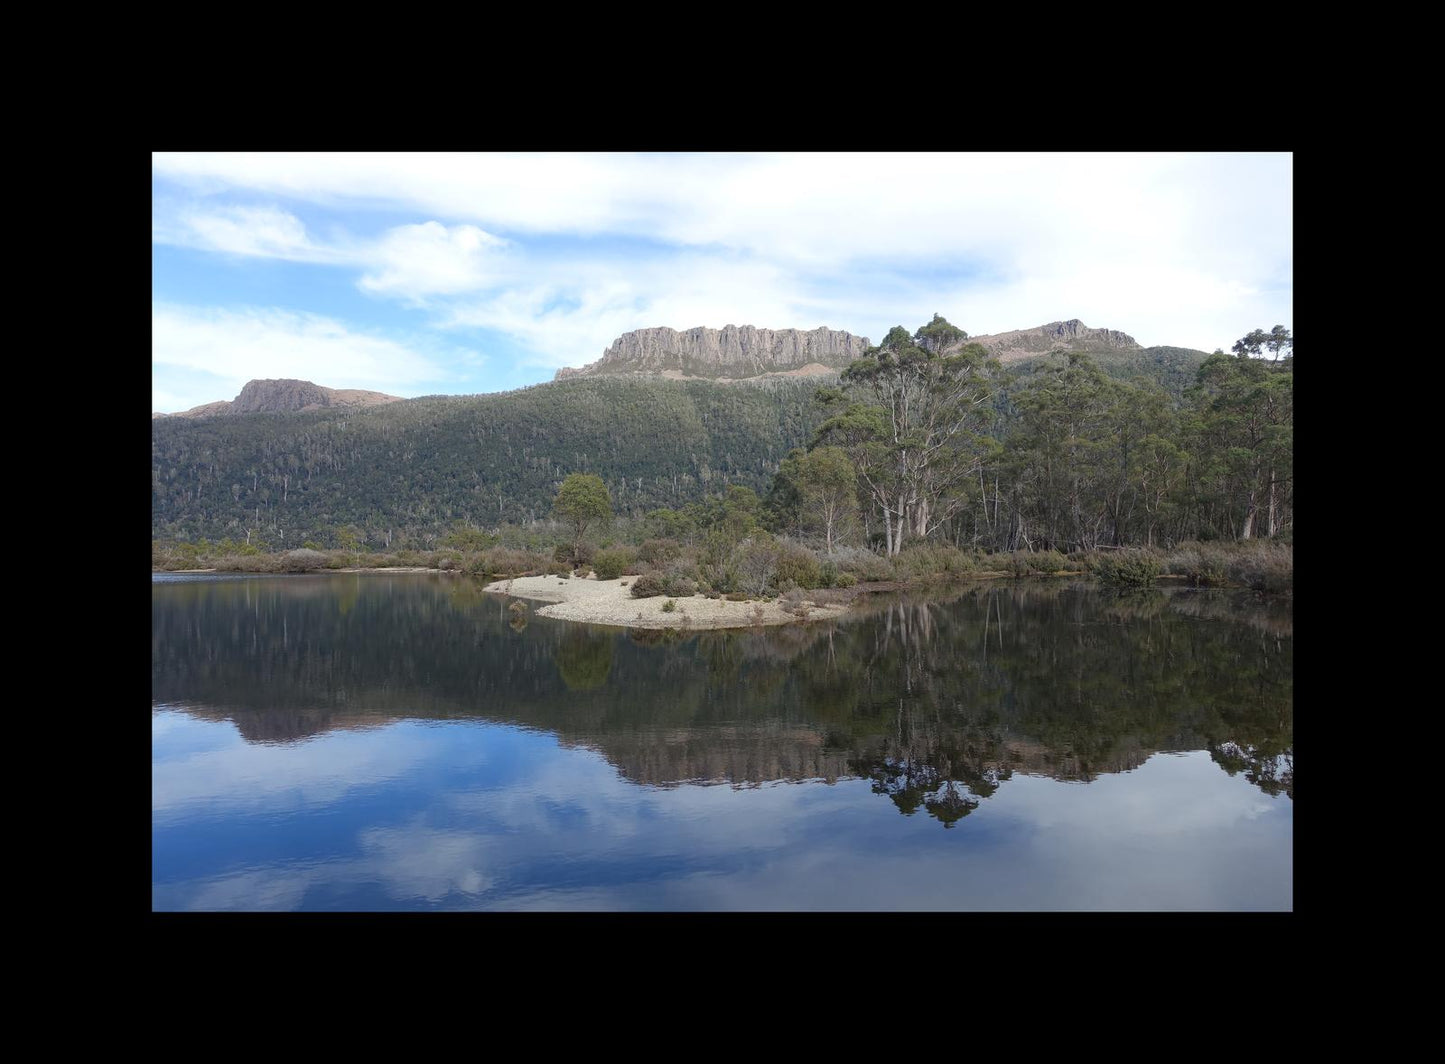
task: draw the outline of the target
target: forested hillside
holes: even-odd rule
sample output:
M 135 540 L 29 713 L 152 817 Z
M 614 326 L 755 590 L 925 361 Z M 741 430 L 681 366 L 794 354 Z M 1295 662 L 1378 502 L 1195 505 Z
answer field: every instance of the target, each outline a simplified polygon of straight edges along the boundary
M 232 539 L 278 547 L 429 545 L 459 523 L 482 528 L 548 519 L 559 483 L 570 473 L 597 473 L 605 483 L 618 516 L 638 517 L 657 508 L 678 508 L 738 484 L 766 496 L 789 452 L 815 444 L 815 432 L 832 413 L 814 400 L 819 387 L 839 378 L 776 379 L 730 384 L 632 375 L 569 379 L 508 393 L 406 400 L 366 409 L 337 409 L 193 419 L 169 418 L 152 421 L 152 537 L 164 540 Z M 1094 354 L 1099 370 L 1117 382 L 1159 384 L 1165 405 L 1179 408 L 1206 355 L 1184 348 L 1157 347 Z M 989 435 L 1006 442 L 1023 430 L 1027 419 L 1016 398 L 1036 392 L 1057 356 L 1014 361 L 989 389 L 988 403 L 996 412 Z M 998 495 L 998 471 L 991 463 L 987 486 Z M 987 519 L 999 518 L 996 498 Z
M 360 411 L 330 411 L 152 422 L 152 536 L 179 539 L 255 536 L 273 546 L 295 546 L 309 539 L 332 546 L 343 529 L 362 544 L 382 545 L 405 532 L 423 542 L 459 521 L 483 527 L 546 518 L 561 479 L 573 472 L 597 473 L 608 486 L 617 513 L 637 515 L 654 508 L 680 506 L 736 483 L 763 493 L 788 450 L 806 444 L 823 415 L 812 399 L 817 382 L 784 380 L 744 386 L 692 381 L 605 378 L 562 381 L 509 393 L 414 399 Z

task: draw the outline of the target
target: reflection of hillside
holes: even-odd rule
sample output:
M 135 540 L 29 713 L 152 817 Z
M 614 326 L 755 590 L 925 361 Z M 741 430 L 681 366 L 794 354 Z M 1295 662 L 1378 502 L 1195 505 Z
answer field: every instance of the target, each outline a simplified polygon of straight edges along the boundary
M 736 785 L 756 785 L 768 781 L 835 780 L 850 776 L 846 754 L 826 748 L 825 736 L 816 730 L 766 722 L 746 727 L 723 725 L 705 729 L 678 729 L 622 735 L 613 734 L 587 741 L 587 745 L 599 747 L 623 777 L 637 783 L 668 786 L 684 782 L 724 782 Z
M 1080 781 L 1135 768 L 1157 750 L 1210 749 L 1225 771 L 1238 772 L 1270 793 L 1292 793 L 1292 704 L 1292 639 L 1272 634 L 1222 594 L 1108 596 L 1052 583 L 958 589 L 948 599 L 876 598 L 846 623 L 753 631 L 703 632 L 647 646 L 616 632 L 538 618 L 514 632 L 504 599 L 468 594 L 466 580 L 368 576 L 161 585 L 153 595 L 152 703 L 202 707 L 196 715 L 231 719 L 248 741 L 291 741 L 335 728 L 376 726 L 397 718 L 481 719 L 544 729 L 602 752 L 627 779 L 659 786 L 692 779 L 746 783 L 863 776 L 907 811 L 923 809 L 951 824 L 1016 772 Z

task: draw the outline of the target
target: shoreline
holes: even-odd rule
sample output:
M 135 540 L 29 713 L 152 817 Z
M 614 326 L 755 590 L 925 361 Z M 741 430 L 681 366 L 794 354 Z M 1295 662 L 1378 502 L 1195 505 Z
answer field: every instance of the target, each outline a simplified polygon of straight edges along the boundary
M 605 581 L 592 578 L 562 578 L 555 576 L 534 576 L 495 581 L 484 586 L 483 592 L 550 603 L 534 611 L 537 616 L 624 628 L 702 630 L 771 626 L 837 619 L 849 613 L 846 605 L 811 605 L 806 620 L 784 610 L 777 600 L 769 602 L 710 599 L 701 594 L 673 599 L 663 595 L 640 599 L 631 597 L 630 584 L 637 577 L 627 576 Z M 662 606 L 667 600 L 677 603 L 674 612 L 664 612 Z

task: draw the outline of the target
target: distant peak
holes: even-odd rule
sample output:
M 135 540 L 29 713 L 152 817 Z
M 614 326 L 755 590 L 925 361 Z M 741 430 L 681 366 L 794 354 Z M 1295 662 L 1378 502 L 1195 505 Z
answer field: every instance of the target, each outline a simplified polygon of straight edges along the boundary
M 332 389 L 302 379 L 282 378 L 278 379 L 254 379 L 246 383 L 234 400 L 208 403 L 170 416 L 193 418 L 260 413 L 280 413 L 305 411 L 333 407 L 367 407 L 398 401 L 400 397 L 358 389 Z
M 869 345 L 868 339 L 822 326 L 811 330 L 786 329 L 778 330 L 729 324 L 720 329 L 698 326 L 682 331 L 661 327 L 626 332 L 607 348 L 600 359 L 583 367 L 557 370 L 556 379 L 623 373 L 663 374 L 668 376 L 739 379 L 794 372 L 812 367 L 843 368 L 860 356 Z

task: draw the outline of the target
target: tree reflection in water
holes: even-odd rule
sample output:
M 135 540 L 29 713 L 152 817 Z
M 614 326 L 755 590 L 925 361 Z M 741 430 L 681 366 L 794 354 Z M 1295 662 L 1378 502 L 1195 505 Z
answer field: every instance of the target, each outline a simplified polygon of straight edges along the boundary
M 367 575 L 159 584 L 153 587 L 152 704 L 182 705 L 197 716 L 228 719 L 251 741 L 288 742 L 334 728 L 371 727 L 399 718 L 477 718 L 543 729 L 595 749 L 635 782 L 669 786 L 685 781 L 751 786 L 772 780 L 862 778 L 909 816 L 921 809 L 947 826 L 960 822 L 1018 772 L 1080 782 L 1135 768 L 1157 751 L 1208 750 L 1215 763 L 1269 794 L 1292 798 L 1292 620 L 1287 607 L 1225 592 L 1151 592 L 1121 595 L 1056 582 L 971 586 L 939 594 L 866 599 L 846 622 L 702 633 L 624 632 L 538 618 L 516 626 L 503 597 L 479 594 L 458 578 Z

